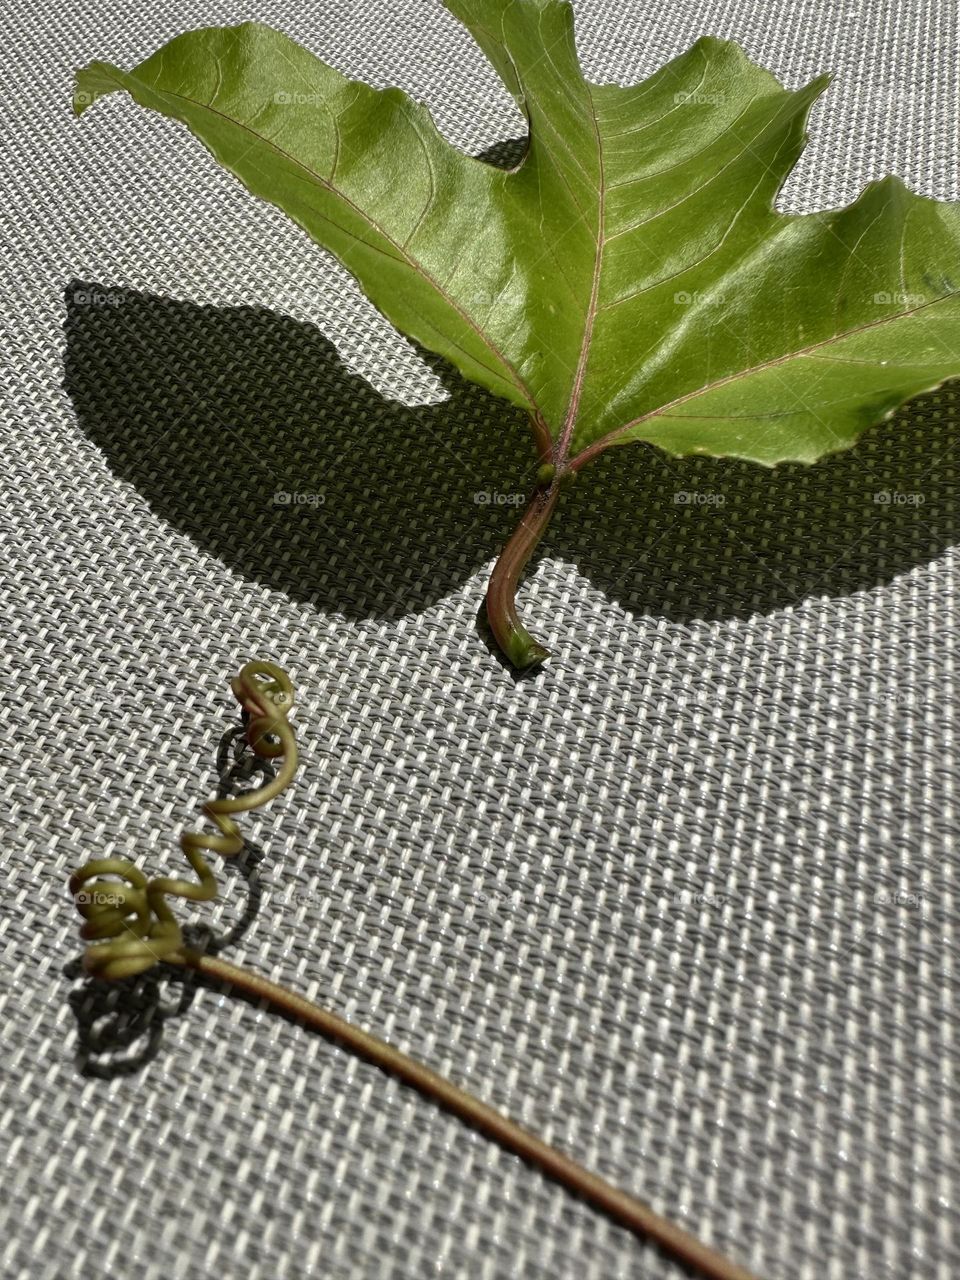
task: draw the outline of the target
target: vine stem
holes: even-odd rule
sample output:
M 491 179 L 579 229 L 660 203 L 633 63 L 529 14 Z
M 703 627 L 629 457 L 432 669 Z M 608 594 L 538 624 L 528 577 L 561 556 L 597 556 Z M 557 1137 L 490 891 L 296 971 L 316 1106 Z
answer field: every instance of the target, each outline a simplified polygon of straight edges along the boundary
M 288 1016 L 338 1042 L 436 1102 L 482 1134 L 494 1140 L 625 1227 L 655 1242 L 664 1252 L 683 1264 L 696 1268 L 706 1280 L 757 1280 L 749 1271 L 727 1259 L 638 1200 L 601 1178 L 479 1099 L 401 1051 L 325 1009 L 254 972 L 202 952 L 186 949 L 168 958 L 172 963 L 190 968 L 218 982 L 229 984 L 251 999 L 266 1001 Z

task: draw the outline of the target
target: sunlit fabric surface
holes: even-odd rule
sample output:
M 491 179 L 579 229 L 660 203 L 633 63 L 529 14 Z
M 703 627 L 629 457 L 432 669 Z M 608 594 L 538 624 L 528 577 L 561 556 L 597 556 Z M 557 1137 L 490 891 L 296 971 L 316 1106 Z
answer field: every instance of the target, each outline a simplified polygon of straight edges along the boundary
M 296 788 L 250 821 L 247 860 L 221 872 L 222 903 L 195 916 L 237 940 L 225 952 L 389 1037 L 773 1280 L 948 1280 L 958 1274 L 956 1016 L 958 391 L 932 393 L 866 436 L 858 450 L 809 469 L 670 461 L 644 447 L 619 451 L 577 481 L 520 596 L 525 619 L 556 655 L 540 675 L 516 683 L 490 650 L 477 618 L 489 569 L 529 480 L 531 447 L 523 417 L 414 349 L 369 307 L 348 276 L 276 211 L 251 199 L 183 130 L 116 97 L 75 121 L 70 106 L 72 69 L 98 56 L 129 66 L 182 29 L 255 17 L 281 28 L 354 77 L 401 86 L 428 103 L 450 141 L 476 154 L 521 135 L 523 119 L 468 36 L 435 0 L 125 4 L 10 2 L 3 17 L 2 433 L 3 834 L 0 1272 L 11 1277 L 502 1278 L 680 1280 L 678 1269 L 455 1121 L 335 1047 L 224 993 L 166 980 L 97 988 L 76 976 L 78 918 L 64 890 L 68 871 L 93 856 L 135 857 L 149 876 L 183 869 L 175 837 L 217 785 L 219 740 L 237 721 L 227 681 L 252 656 L 282 662 L 296 682 L 303 767 Z M 638 81 L 705 33 L 734 38 L 791 87 L 831 69 L 836 81 L 812 113 L 810 146 L 779 198 L 793 212 L 838 205 L 889 171 L 930 197 L 960 197 L 956 7 L 949 4 L 577 3 L 581 57 L 592 80 Z

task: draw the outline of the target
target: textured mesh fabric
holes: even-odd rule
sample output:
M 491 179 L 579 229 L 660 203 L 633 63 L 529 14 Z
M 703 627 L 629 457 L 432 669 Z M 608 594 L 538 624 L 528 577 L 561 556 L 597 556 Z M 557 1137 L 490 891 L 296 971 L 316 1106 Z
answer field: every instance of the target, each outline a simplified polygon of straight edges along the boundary
M 0 1272 L 11 1276 L 264 1277 L 678 1277 L 679 1270 L 514 1159 L 347 1053 L 225 993 L 162 978 L 105 989 L 76 976 L 77 919 L 64 889 L 68 871 L 93 856 L 135 857 L 150 875 L 182 867 L 175 837 L 215 786 L 236 712 L 226 681 L 251 656 L 281 661 L 296 681 L 303 767 L 295 789 L 248 822 L 249 852 L 221 871 L 222 903 L 196 916 L 234 939 L 226 954 L 326 1003 L 442 1070 L 772 1280 L 948 1278 L 958 1274 L 955 1038 L 958 392 L 924 396 L 849 452 L 811 469 L 667 460 L 644 447 L 620 451 L 577 481 L 521 594 L 526 618 L 556 655 L 538 676 L 516 682 L 491 651 L 477 617 L 489 568 L 528 481 L 531 450 L 522 417 L 398 337 L 340 269 L 276 211 L 251 199 L 184 131 L 116 97 L 77 122 L 70 115 L 71 71 L 96 56 L 129 65 L 186 28 L 253 17 L 280 27 L 353 76 L 400 85 L 429 103 L 448 138 L 473 153 L 519 135 L 522 119 L 469 37 L 435 1 L 68 3 L 8 0 L 4 13 L 2 323 L 4 758 L 0 1007 L 4 1023 Z M 705 33 L 732 37 L 792 87 L 829 68 L 837 78 L 812 115 L 810 145 L 779 199 L 795 212 L 843 203 L 890 170 L 928 196 L 958 198 L 957 13 L 950 3 L 876 4 L 685 2 L 663 6 L 584 0 L 576 6 L 582 61 L 593 80 L 637 81 Z M 277 506 L 278 489 L 308 499 Z

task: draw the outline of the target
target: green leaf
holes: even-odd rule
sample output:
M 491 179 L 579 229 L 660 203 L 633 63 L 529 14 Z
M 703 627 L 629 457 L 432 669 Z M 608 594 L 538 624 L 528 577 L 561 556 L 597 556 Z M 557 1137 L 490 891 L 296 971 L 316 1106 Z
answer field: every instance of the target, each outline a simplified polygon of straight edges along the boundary
M 130 72 L 96 62 L 77 75 L 77 110 L 115 89 L 126 89 L 140 103 L 184 122 L 252 192 L 278 205 L 343 262 L 394 325 L 452 361 L 465 375 L 541 417 L 574 454 L 601 441 L 648 440 L 675 454 L 730 455 L 764 463 L 808 461 L 845 445 L 912 396 L 960 373 L 960 214 L 956 207 L 911 194 L 896 177 L 869 184 L 851 207 L 803 216 L 780 215 L 771 203 L 804 146 L 806 116 L 828 77 L 789 92 L 731 43 L 706 36 L 638 87 L 587 84 L 578 65 L 571 6 L 561 0 L 448 0 L 447 7 L 466 23 L 529 119 L 529 152 L 516 171 L 504 172 L 459 152 L 442 138 L 428 110 L 397 89 L 377 90 L 347 78 L 278 32 L 255 23 L 180 35 Z
M 789 92 L 733 43 L 706 36 L 637 87 L 587 83 L 579 66 L 568 0 L 446 0 L 447 8 L 466 24 L 528 119 L 529 141 L 523 161 L 508 172 L 463 154 L 443 138 L 427 108 L 396 89 L 378 90 L 344 76 L 283 35 L 257 23 L 182 34 L 129 72 L 99 61 L 77 74 L 77 112 L 105 94 L 126 89 L 138 103 L 183 122 L 252 193 L 276 204 L 348 268 L 377 307 L 401 330 L 451 361 L 463 374 L 529 412 L 541 462 L 555 467 L 549 487 L 611 446 L 646 440 L 675 455 L 732 456 L 770 465 L 789 460 L 808 462 L 842 448 L 909 398 L 960 374 L 960 208 L 911 193 L 897 177 L 870 183 L 850 206 L 801 216 L 780 214 L 772 203 L 805 144 L 807 115 L 829 78 Z

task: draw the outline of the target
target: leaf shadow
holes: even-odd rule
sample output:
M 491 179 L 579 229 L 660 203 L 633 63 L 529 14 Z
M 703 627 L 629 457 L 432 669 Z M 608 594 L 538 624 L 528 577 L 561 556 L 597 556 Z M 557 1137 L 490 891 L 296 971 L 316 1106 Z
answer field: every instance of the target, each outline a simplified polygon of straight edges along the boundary
M 647 445 L 614 449 L 581 474 L 547 536 L 546 552 L 576 564 L 583 574 L 628 612 L 677 622 L 718 621 L 770 613 L 819 597 L 839 598 L 888 583 L 900 574 L 929 562 L 960 539 L 960 386 L 955 384 L 918 398 L 885 423 L 867 431 L 854 449 L 826 457 L 815 465 L 785 464 L 772 469 L 730 459 L 674 459 Z
M 426 611 L 491 561 L 514 524 L 536 466 L 525 414 L 470 383 L 434 354 L 415 348 L 449 393 L 442 403 L 410 406 L 388 399 L 344 365 L 332 343 L 314 326 L 257 306 L 204 306 L 75 279 L 66 286 L 65 384 L 81 428 L 117 476 L 134 486 L 154 512 L 237 573 L 323 610 L 354 618 L 394 618 Z M 812 595 L 842 595 L 872 587 L 929 560 L 957 540 L 958 391 L 955 384 L 916 400 L 887 423 L 866 433 L 857 448 L 810 466 L 761 467 L 729 460 L 674 460 L 645 445 L 612 450 L 583 473 L 563 500 L 540 552 L 574 563 L 592 582 L 631 613 L 682 621 L 747 617 L 792 605 Z
M 65 385 L 84 433 L 100 450 L 114 474 L 135 487 L 155 513 L 240 574 L 316 606 L 352 617 L 395 617 L 422 611 L 449 593 L 493 556 L 510 529 L 516 508 L 477 501 L 477 493 L 505 487 L 523 498 L 536 468 L 524 414 L 465 381 L 439 357 L 419 352 L 451 393 L 442 403 L 410 406 L 386 398 L 343 364 L 334 346 L 317 327 L 257 306 L 202 306 L 77 279 L 67 285 Z

